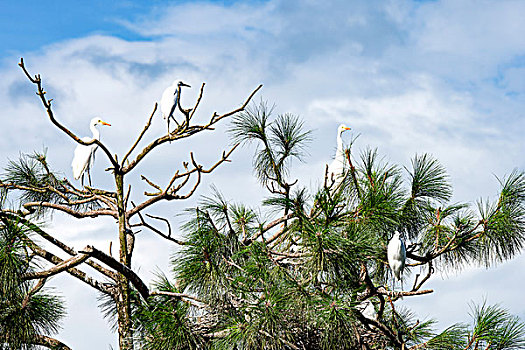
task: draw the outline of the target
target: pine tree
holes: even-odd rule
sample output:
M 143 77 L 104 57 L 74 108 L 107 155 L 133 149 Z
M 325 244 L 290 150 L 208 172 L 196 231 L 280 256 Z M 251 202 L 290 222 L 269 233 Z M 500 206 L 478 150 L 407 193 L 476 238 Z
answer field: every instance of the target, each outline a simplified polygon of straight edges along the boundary
M 517 349 L 525 347 L 525 323 L 499 305 L 471 305 L 471 323 L 453 325 L 436 333 L 434 320 L 420 321 L 414 313 L 396 303 L 400 298 L 413 298 L 435 292 L 423 286 L 437 271 L 455 271 L 467 265 L 491 266 L 519 255 L 525 241 L 525 173 L 517 170 L 501 180 L 501 192 L 495 202 L 479 201 L 475 207 L 465 203 L 451 203 L 452 188 L 444 167 L 429 154 L 416 155 L 408 168 L 389 163 L 373 147 L 355 153 L 352 142 L 345 152 L 347 168 L 340 186 L 327 173 L 319 188 L 308 189 L 292 176 L 295 162 L 304 161 L 311 135 L 298 116 L 287 114 L 273 116 L 274 108 L 263 102 L 247 107 L 257 88 L 238 109 L 221 115 L 215 114 L 203 125 L 191 124 L 203 92 L 191 110 L 179 107 L 186 118 L 176 129 L 145 146 L 134 158 L 130 158 L 150 126 L 156 107 L 139 136 L 120 162 L 101 141 L 94 141 L 110 160 L 115 189 L 78 188 L 52 170 L 44 154 L 24 155 L 9 164 L 0 180 L 0 246 L 2 302 L 0 321 L 0 343 L 7 348 L 28 348 L 36 344 L 59 349 L 68 348 L 52 337 L 65 310 L 59 297 L 44 289 L 48 277 L 65 272 L 101 292 L 102 310 L 119 332 L 119 349 L 493 349 Z M 232 120 L 230 133 L 234 146 L 208 169 L 199 164 L 190 152 L 190 162 L 174 174 L 163 188 L 142 175 L 142 179 L 154 189 L 141 204 L 128 203 L 130 187 L 126 187 L 126 175 L 160 145 L 192 136 L 227 118 Z M 216 188 L 185 213 L 187 219 L 182 228 L 183 236 L 173 233 L 167 219 L 142 213 L 159 201 L 183 200 L 194 194 L 203 176 L 222 164 L 239 144 L 255 145 L 253 172 L 268 195 L 259 209 L 229 200 Z M 46 232 L 41 226 L 55 210 L 77 217 L 110 216 L 118 220 L 119 255 L 118 260 L 88 245 L 79 252 Z M 150 288 L 131 268 L 135 228 L 148 228 L 180 248 L 171 258 L 171 276 L 160 273 Z M 387 261 L 387 245 L 395 230 L 401 233 L 406 243 L 407 263 L 401 284 L 392 286 L 393 276 Z M 80 144 L 87 144 L 56 120 L 39 76 L 31 77 L 22 61 L 20 66 L 34 85 L 52 123 Z M 34 236 L 57 247 L 70 257 L 65 260 L 49 252 Z M 100 282 L 81 270 L 87 264 L 108 279 Z M 168 222 L 166 231 L 159 229 L 150 220 Z M 409 274 L 416 267 L 425 273 Z

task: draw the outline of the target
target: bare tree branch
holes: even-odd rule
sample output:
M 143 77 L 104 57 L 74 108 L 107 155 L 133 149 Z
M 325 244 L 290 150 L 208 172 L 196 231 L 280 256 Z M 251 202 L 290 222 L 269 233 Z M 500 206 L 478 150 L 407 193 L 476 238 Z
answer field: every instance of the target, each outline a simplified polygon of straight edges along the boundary
M 48 337 L 50 336 L 41 335 L 37 335 L 35 339 L 33 340 L 32 344 L 36 345 L 40 345 L 48 348 L 52 350 L 72 350 L 72 349 L 60 341 L 54 338 Z
M 167 135 L 157 138 L 144 148 L 138 156 L 132 161 L 121 169 L 122 173 L 127 173 L 137 166 L 146 155 L 158 146 L 169 141 L 186 138 L 202 131 L 211 129 L 210 127 L 221 120 L 227 117 L 244 110 L 254 95 L 263 85 L 259 85 L 250 95 L 245 101 L 242 106 L 236 109 L 219 116 L 213 115 L 207 124 L 203 125 L 197 125 L 193 126 L 185 125 L 184 128 L 179 128 Z
M 26 295 L 23 300 L 21 306 L 22 309 L 26 307 L 28 304 L 32 296 L 39 292 L 43 287 L 46 281 L 46 278 L 43 278 L 38 281 L 38 282 Z
M 102 283 L 91 277 L 90 277 L 84 272 L 75 268 L 71 268 L 65 271 L 80 280 L 94 288 L 106 294 L 113 296 L 113 291 L 109 284 Z M 24 237 L 23 239 L 31 250 L 37 255 L 41 257 L 55 265 L 61 264 L 64 260 L 61 259 L 55 255 L 38 246 L 38 245 L 28 238 Z
M 407 292 L 403 291 L 398 292 L 394 291 L 390 291 L 386 289 L 387 288 L 380 286 L 382 287 L 377 288 L 376 291 L 378 294 L 385 295 L 395 298 L 395 297 L 406 296 L 411 296 L 427 294 L 433 293 L 433 290 L 429 289 L 427 290 L 415 291 L 411 291 Z
M 121 167 L 124 167 L 125 163 L 125 162 L 129 156 L 131 154 L 142 138 L 143 136 L 149 128 L 151 124 L 152 119 L 158 107 L 158 103 L 155 103 L 154 108 L 144 128 L 132 146 L 121 161 Z
M 420 289 L 425 282 L 429 279 L 434 271 L 432 261 L 431 259 L 428 263 L 428 271 L 425 277 L 421 280 L 419 284 L 417 284 L 419 274 L 417 275 L 416 276 L 412 290 L 412 291 L 416 291 Z
M 22 277 L 23 280 L 39 279 L 43 279 L 47 278 L 51 276 L 72 268 L 82 263 L 89 258 L 89 253 L 90 247 L 88 246 L 83 249 L 87 252 L 81 253 L 61 262 L 53 267 L 47 270 L 35 272 L 31 272 L 23 274 Z
M 190 122 L 193 117 L 199 105 L 202 98 L 204 89 L 205 83 L 202 83 L 201 87 L 200 92 L 195 105 L 191 111 L 188 118 L 188 123 Z M 179 101 L 180 103 L 180 98 Z
M 141 179 L 146 182 L 151 186 L 160 191 L 154 194 L 144 193 L 147 195 L 156 195 L 162 193 L 163 191 L 161 187 L 154 183 L 145 176 L 143 175 L 141 175 Z M 176 176 L 178 173 L 177 171 L 177 173 Z M 174 177 L 175 179 L 175 176 Z
M 33 78 L 29 73 L 26 68 L 22 57 L 19 64 L 19 65 L 29 80 L 37 86 L 37 94 L 40 98 L 43 104 L 52 123 L 69 136 L 78 143 L 82 145 L 89 146 L 87 145 L 97 144 L 106 154 L 112 165 L 117 172 L 120 168 L 116 159 L 112 155 L 110 151 L 107 148 L 101 141 L 94 139 L 88 142 L 84 141 L 60 123 L 55 119 L 54 114 L 52 110 L 51 103 L 52 99 L 47 99 L 45 96 L 46 92 L 44 90 L 42 86 L 42 81 L 40 75 L 38 74 Z
M 96 209 L 88 211 L 83 212 L 71 209 L 69 206 L 54 203 L 46 202 L 28 202 L 23 205 L 24 208 L 30 211 L 35 211 L 35 208 L 41 207 L 45 207 L 61 211 L 66 213 L 74 217 L 79 218 L 91 217 L 104 216 L 111 216 L 118 220 L 118 214 L 115 210 L 107 209 Z
M 168 233 L 167 235 L 153 226 L 147 223 L 144 219 L 144 218 L 140 212 L 137 212 L 138 216 L 141 221 L 141 223 L 133 225 L 131 226 L 135 227 L 138 226 L 142 226 L 147 228 L 164 238 L 173 242 L 180 245 L 184 245 L 187 244 L 186 242 L 179 240 L 175 238 L 171 237 L 172 232 L 171 230 L 171 226 L 168 220 L 164 218 L 147 214 L 146 215 L 151 218 L 163 221 L 165 222 L 168 228 Z
M 142 296 L 145 300 L 148 298 L 150 293 L 148 288 L 137 274 L 130 268 L 116 260 L 112 257 L 97 249 L 91 246 L 87 252 L 81 251 L 83 253 L 87 253 L 94 258 L 107 265 L 126 277 L 133 285 Z
M 75 250 L 54 237 L 43 230 L 37 225 L 26 219 L 21 217 L 14 213 L 10 213 L 3 211 L 0 212 L 0 216 L 5 216 L 13 220 L 16 220 L 30 229 L 39 235 L 46 240 L 70 255 L 74 256 L 78 254 Z M 116 281 L 118 276 L 113 272 L 92 261 L 93 260 L 87 260 L 86 263 L 93 268 L 104 275 Z
M 209 173 L 216 169 L 221 163 L 228 161 L 228 158 L 238 145 L 237 143 L 227 152 L 223 152 L 221 159 L 219 160 L 208 169 L 203 169 L 202 165 L 197 164 L 191 152 L 190 155 L 194 168 L 182 174 L 176 173 L 166 188 L 160 193 L 139 204 L 126 212 L 127 218 L 130 218 L 142 210 L 162 200 L 182 200 L 191 197 L 200 183 L 201 177 L 201 173 Z M 188 178 L 193 173 L 197 173 L 197 180 L 193 187 L 184 195 L 175 194 L 186 184 Z M 180 178 L 183 177 L 187 177 L 184 181 L 176 187 L 172 187 L 176 178 Z M 154 187 L 161 187 L 152 183 L 150 183 Z

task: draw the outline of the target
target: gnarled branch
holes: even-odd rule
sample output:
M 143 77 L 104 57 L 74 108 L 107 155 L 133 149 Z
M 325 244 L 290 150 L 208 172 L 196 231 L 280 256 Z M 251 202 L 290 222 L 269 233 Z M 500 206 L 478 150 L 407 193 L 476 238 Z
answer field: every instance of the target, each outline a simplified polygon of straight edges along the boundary
M 177 172 L 171 180 L 166 188 L 160 193 L 153 195 L 147 200 L 137 205 L 133 208 L 127 211 L 126 215 L 128 219 L 135 215 L 140 211 L 162 200 L 181 200 L 186 199 L 192 196 L 200 183 L 201 179 L 202 173 L 209 173 L 216 169 L 221 164 L 229 160 L 228 158 L 238 145 L 237 143 L 227 152 L 224 151 L 221 158 L 208 169 L 204 169 L 203 166 L 197 163 L 194 158 L 193 153 L 190 153 L 190 157 L 194 168 L 181 174 Z M 189 176 L 195 172 L 197 175 L 197 179 L 195 184 L 186 194 L 182 195 L 175 194 L 188 182 Z M 182 182 L 175 187 L 173 184 L 176 178 L 187 177 Z M 160 186 L 151 183 L 151 185 L 156 188 Z
M 169 141 L 172 141 L 189 137 L 199 132 L 212 129 L 211 126 L 223 119 L 244 110 L 257 91 L 263 86 L 259 85 L 244 102 L 241 107 L 238 108 L 219 116 L 215 114 L 211 117 L 207 124 L 203 125 L 193 125 L 195 126 L 185 125 L 183 128 L 179 128 L 168 135 L 165 135 L 156 139 L 146 146 L 135 159 L 121 169 L 122 173 L 127 173 L 137 166 L 147 154 L 160 145 Z
M 38 74 L 33 78 L 29 73 L 26 68 L 22 57 L 19 64 L 19 65 L 29 80 L 37 86 L 37 94 L 40 98 L 52 123 L 78 143 L 86 146 L 96 144 L 102 149 L 107 156 L 115 170 L 118 171 L 119 169 L 119 165 L 116 159 L 112 155 L 106 146 L 100 141 L 96 139 L 89 141 L 84 141 L 73 133 L 67 128 L 57 121 L 52 110 L 51 103 L 52 99 L 47 99 L 45 96 L 46 93 L 42 87 L 42 83 L 41 76 Z

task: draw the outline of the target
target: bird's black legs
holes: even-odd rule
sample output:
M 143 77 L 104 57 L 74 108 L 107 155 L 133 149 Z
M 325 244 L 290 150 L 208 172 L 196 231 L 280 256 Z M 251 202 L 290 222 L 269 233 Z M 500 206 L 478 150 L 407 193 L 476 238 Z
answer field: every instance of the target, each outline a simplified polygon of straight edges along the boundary
M 90 187 L 92 186 L 90 172 L 89 166 L 87 170 L 88 176 L 89 185 Z

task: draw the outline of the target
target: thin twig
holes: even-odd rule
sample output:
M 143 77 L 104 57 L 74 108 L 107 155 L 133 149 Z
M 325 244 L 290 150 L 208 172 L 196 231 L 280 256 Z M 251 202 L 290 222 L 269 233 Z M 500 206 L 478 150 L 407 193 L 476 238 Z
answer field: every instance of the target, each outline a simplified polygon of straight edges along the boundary
M 152 119 L 158 107 L 158 103 L 155 103 L 154 108 L 144 128 L 132 146 L 123 158 L 121 162 L 121 167 L 124 167 L 125 163 L 125 162 L 129 156 L 131 154 L 142 138 L 151 125 Z
M 238 144 L 232 147 L 228 152 L 224 152 L 221 158 L 213 165 L 209 169 L 204 169 L 201 165 L 197 164 L 191 152 L 192 163 L 194 164 L 194 168 L 182 174 L 176 174 L 176 177 L 188 176 L 193 173 L 197 173 L 197 179 L 192 189 L 190 189 L 188 193 L 184 195 L 179 195 L 175 193 L 182 188 L 181 185 L 173 189 L 166 188 L 160 193 L 137 205 L 126 213 L 127 217 L 130 218 L 135 215 L 140 211 L 162 200 L 182 200 L 191 197 L 195 192 L 201 180 L 202 173 L 209 173 L 216 169 L 219 165 L 228 160 L 228 158 L 238 145 Z M 185 184 L 188 179 L 187 179 L 182 183 Z M 172 183 L 171 179 L 169 183 Z
M 120 170 L 119 169 L 119 165 L 113 157 L 111 153 L 105 145 L 100 141 L 96 139 L 92 139 L 91 141 L 84 141 L 73 133 L 67 128 L 57 121 L 52 110 L 51 103 L 51 99 L 48 100 L 45 96 L 46 92 L 43 90 L 41 77 L 38 73 L 34 78 L 30 75 L 26 68 L 22 57 L 19 64 L 25 74 L 31 82 L 37 85 L 37 94 L 40 98 L 52 123 L 69 136 L 78 143 L 86 146 L 96 144 L 102 149 L 107 156 L 116 171 Z
M 186 125 L 184 129 L 180 131 L 177 130 L 167 135 L 157 138 L 148 145 L 139 153 L 135 159 L 121 169 L 122 173 L 127 173 L 137 166 L 146 155 L 158 146 L 167 142 L 189 137 L 199 132 L 212 129 L 211 126 L 223 119 L 244 110 L 257 91 L 263 86 L 259 85 L 244 102 L 242 106 L 236 109 L 219 116 L 215 117 L 215 115 L 204 125 L 198 125 L 192 126 Z
M 196 103 L 194 107 L 189 115 L 188 119 L 188 123 L 189 123 L 194 115 L 197 109 L 202 98 L 204 89 L 205 83 L 202 83 L 199 95 L 197 99 Z
M 133 225 L 136 226 L 142 226 L 147 228 L 164 238 L 173 242 L 180 245 L 184 245 L 188 243 L 178 240 L 178 239 L 171 237 L 171 227 L 168 220 L 163 218 L 154 216 L 147 214 L 146 215 L 155 219 L 162 220 L 166 222 L 168 226 L 169 231 L 168 235 L 165 234 L 161 231 L 146 222 L 140 211 L 137 213 L 141 222 L 140 224 Z M 131 202 L 134 207 L 136 205 L 132 202 Z

